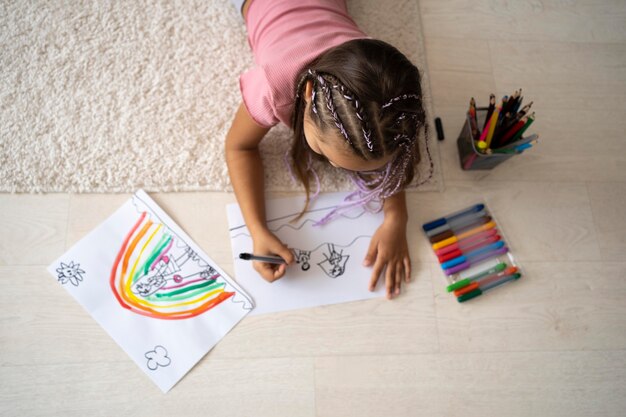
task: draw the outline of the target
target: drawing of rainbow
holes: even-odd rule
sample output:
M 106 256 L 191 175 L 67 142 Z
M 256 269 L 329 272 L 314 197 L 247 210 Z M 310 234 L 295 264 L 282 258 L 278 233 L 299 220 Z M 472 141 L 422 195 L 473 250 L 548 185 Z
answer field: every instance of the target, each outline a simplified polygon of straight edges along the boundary
M 225 281 L 217 282 L 220 275 L 215 269 L 200 260 L 193 250 L 168 231 L 162 224 L 153 223 L 144 211 L 126 237 L 116 257 L 110 276 L 110 287 L 121 306 L 136 313 L 153 318 L 170 320 L 185 319 L 197 316 L 209 310 L 236 294 L 225 290 Z

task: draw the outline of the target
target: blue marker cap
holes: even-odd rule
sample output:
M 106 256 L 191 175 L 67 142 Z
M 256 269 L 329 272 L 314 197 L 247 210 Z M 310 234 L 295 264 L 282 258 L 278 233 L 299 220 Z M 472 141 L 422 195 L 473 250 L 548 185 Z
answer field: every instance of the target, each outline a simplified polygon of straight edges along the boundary
M 437 227 L 441 226 L 445 224 L 449 221 L 456 218 L 461 217 L 467 214 L 474 212 L 479 211 L 484 209 L 484 204 L 478 204 L 451 214 L 446 217 L 441 218 L 427 223 L 422 226 L 424 231 L 426 232 Z

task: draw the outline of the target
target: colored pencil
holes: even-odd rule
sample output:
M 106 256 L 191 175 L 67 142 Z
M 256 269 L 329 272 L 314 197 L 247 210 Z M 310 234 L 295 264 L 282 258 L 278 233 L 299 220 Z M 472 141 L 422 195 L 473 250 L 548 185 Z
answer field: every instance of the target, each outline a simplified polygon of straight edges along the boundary
M 498 118 L 500 113 L 501 107 L 497 107 L 493 112 L 489 124 L 489 130 L 486 137 L 485 142 L 486 147 L 489 148 L 497 125 Z
M 495 94 L 490 94 L 490 97 L 489 104 L 485 121 L 483 126 L 483 130 L 484 132 L 487 128 L 487 124 L 490 119 L 493 112 L 495 108 L 496 99 Z
M 478 127 L 476 111 L 476 106 L 475 99 L 472 97 L 470 101 L 469 114 L 471 133 L 472 131 L 472 139 L 477 141 L 480 135 L 480 134 L 478 130 Z
M 533 113 L 528 116 L 526 121 L 524 125 L 513 137 L 510 141 L 509 143 L 515 143 L 524 133 L 530 126 L 534 121 L 535 117 L 535 113 Z

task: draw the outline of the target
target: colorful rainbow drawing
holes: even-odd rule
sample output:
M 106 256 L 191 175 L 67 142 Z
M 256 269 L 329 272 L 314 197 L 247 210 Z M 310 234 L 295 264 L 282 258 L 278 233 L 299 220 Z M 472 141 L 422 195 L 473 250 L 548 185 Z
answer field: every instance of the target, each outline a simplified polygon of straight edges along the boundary
M 171 233 L 161 224 L 152 222 L 147 216 L 147 212 L 143 212 L 138 220 L 127 235 L 115 260 L 110 277 L 110 287 L 121 306 L 136 313 L 153 318 L 170 320 L 185 319 L 197 316 L 209 310 L 236 294 L 225 290 L 225 281 L 218 282 L 220 274 L 208 264 L 200 265 L 198 256 L 186 245 L 175 245 L 175 241 L 179 239 Z

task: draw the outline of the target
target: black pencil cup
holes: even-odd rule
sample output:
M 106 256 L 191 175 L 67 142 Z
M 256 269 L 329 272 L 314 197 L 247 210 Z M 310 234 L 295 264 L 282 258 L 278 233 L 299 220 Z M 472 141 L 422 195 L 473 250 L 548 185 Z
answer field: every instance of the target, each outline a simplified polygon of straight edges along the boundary
M 515 155 L 513 154 L 486 154 L 479 151 L 476 147 L 473 139 L 470 116 L 468 111 L 463 127 L 457 140 L 457 144 L 461 168 L 464 170 L 489 170 Z M 481 108 L 476 111 L 478 126 L 483 127 L 487 112 L 487 108 Z

